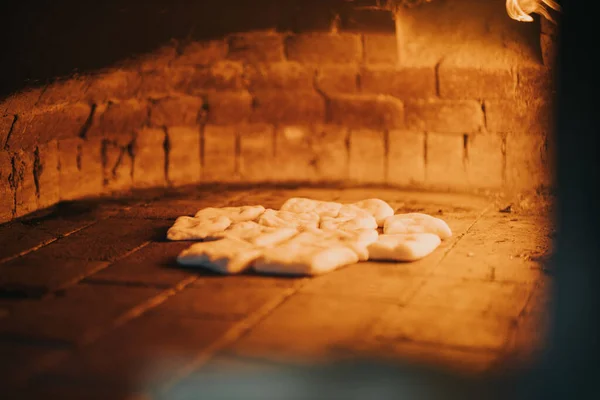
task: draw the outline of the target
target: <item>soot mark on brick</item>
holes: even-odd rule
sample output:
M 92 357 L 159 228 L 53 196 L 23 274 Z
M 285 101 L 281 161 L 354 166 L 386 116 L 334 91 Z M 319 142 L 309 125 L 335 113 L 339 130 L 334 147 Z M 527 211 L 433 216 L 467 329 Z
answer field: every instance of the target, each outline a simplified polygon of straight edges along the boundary
M 9 127 L 9 131 L 6 137 L 5 143 L 3 145 L 4 150 L 7 150 L 8 148 L 8 144 L 12 134 L 17 121 L 18 121 L 18 115 L 14 115 L 14 117 L 10 129 Z
M 323 98 L 325 107 L 325 111 L 324 115 L 325 121 L 330 121 L 331 117 L 331 111 L 330 100 L 326 93 L 319 87 L 318 81 L 319 75 L 319 71 L 315 70 L 313 77 L 313 87 L 316 92 Z
M 467 169 L 469 160 L 469 135 L 467 134 L 463 134 L 463 166 L 466 170 Z
M 501 143 L 502 165 L 501 169 L 502 177 L 502 181 L 504 185 L 506 184 L 507 172 L 507 135 L 505 134 L 501 134 Z
M 389 177 L 389 131 L 385 129 L 384 134 L 384 176 L 386 181 L 388 181 Z
M 428 163 L 428 133 L 426 132 L 424 133 L 423 148 L 423 158 L 425 175 L 425 179 L 427 180 L 427 176 L 428 168 L 427 169 Z
M 76 162 L 77 170 L 80 171 L 82 170 L 82 157 L 83 147 L 81 143 L 77 145 L 77 151 Z
M 485 102 L 482 101 L 481 104 L 481 108 L 483 116 L 483 125 L 487 130 L 487 116 L 486 111 Z
M 34 154 L 33 177 L 36 192 L 36 196 L 39 200 L 40 196 L 40 177 L 43 171 L 43 168 L 41 164 L 40 156 L 39 147 L 36 147 Z
M 136 139 L 134 139 L 126 146 L 127 152 L 132 161 L 132 163 L 130 173 L 130 177 L 133 182 L 134 176 L 134 172 L 136 163 L 135 162 L 135 158 L 136 154 L 135 149 L 136 143 Z
M 163 148 L 165 156 L 164 163 L 164 173 L 165 181 L 170 184 L 171 183 L 169 179 L 169 163 L 171 146 L 170 139 L 167 128 L 163 128 L 164 134 Z
M 93 122 L 97 106 L 96 104 L 92 104 L 91 107 L 90 112 L 79 133 L 79 137 L 85 139 L 88 132 Z
M 434 68 L 435 74 L 435 86 L 436 96 L 440 98 L 440 91 L 441 93 L 440 86 L 440 75 L 439 70 L 441 65 L 445 58 L 441 58 L 436 64 Z

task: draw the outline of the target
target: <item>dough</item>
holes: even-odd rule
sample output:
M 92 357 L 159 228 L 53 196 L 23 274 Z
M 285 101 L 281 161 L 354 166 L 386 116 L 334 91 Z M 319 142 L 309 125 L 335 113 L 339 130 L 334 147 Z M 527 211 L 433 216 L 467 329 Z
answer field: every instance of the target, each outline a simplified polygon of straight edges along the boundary
M 389 204 L 382 200 L 373 198 L 360 201 L 353 204 L 355 206 L 366 211 L 373 216 L 376 220 L 379 227 L 383 227 L 384 223 L 386 219 L 394 214 L 394 210 Z
M 387 234 L 412 233 L 430 233 L 435 234 L 443 240 L 450 238 L 452 236 L 452 232 L 446 222 L 438 218 L 426 214 L 414 213 L 410 213 L 408 214 L 398 214 L 387 218 L 384 224 L 384 233 Z
M 313 212 L 297 213 L 286 211 L 280 211 L 268 209 L 259 218 L 258 223 L 265 226 L 277 228 L 294 228 L 300 230 L 313 228 L 317 228 L 319 223 L 319 215 Z
M 302 245 L 329 246 L 343 246 L 348 247 L 353 250 L 360 260 L 364 261 L 368 260 L 368 246 L 377 240 L 378 234 L 377 230 L 336 231 L 332 231 L 317 229 L 313 229 L 302 232 L 290 239 L 286 244 Z
M 334 202 L 329 202 L 314 200 L 306 198 L 289 198 L 282 206 L 280 210 L 297 213 L 302 213 L 313 212 L 322 217 L 337 217 L 342 204 Z
M 219 232 L 207 238 L 208 239 L 217 240 L 223 238 L 231 238 L 245 241 L 258 246 L 263 247 L 271 246 L 289 239 L 297 234 L 298 230 L 294 228 L 277 228 L 265 226 L 252 221 L 246 221 L 242 222 L 234 223 L 223 232 Z
M 257 205 L 252 206 L 230 207 L 215 208 L 211 207 L 200 210 L 195 214 L 195 218 L 212 218 L 222 216 L 229 218 L 233 222 L 255 221 L 264 213 L 265 209 L 263 206 Z
M 348 247 L 340 245 L 336 246 L 330 246 L 311 244 L 291 243 L 286 241 L 286 243 L 270 248 L 264 250 L 263 255 L 257 259 L 253 266 L 254 270 L 260 273 L 283 275 L 318 275 L 330 272 L 340 267 L 358 262 L 358 258 L 354 251 Z
M 322 217 L 319 227 L 324 230 L 360 230 L 377 229 L 378 225 L 376 219 L 371 214 L 364 210 L 352 205 L 343 205 L 340 209 L 337 217 Z
M 253 262 L 262 255 L 262 251 L 256 247 L 249 243 L 241 240 L 229 238 L 225 238 L 220 240 L 197 243 L 182 251 L 177 258 L 177 262 L 181 265 L 187 266 L 200 267 L 216 272 L 224 274 L 236 274 L 248 269 Z
M 369 260 L 409 261 L 416 261 L 432 253 L 441 243 L 441 239 L 437 235 L 430 233 L 416 233 L 412 234 L 388 234 L 380 235 L 377 241 L 368 246 L 369 256 Z
M 178 218 L 177 218 L 173 226 L 167 231 L 167 238 L 172 241 L 195 240 L 203 240 L 217 233 L 223 232 L 226 229 L 231 225 L 231 221 L 228 217 L 222 216 L 205 217 L 201 218 L 183 216 Z

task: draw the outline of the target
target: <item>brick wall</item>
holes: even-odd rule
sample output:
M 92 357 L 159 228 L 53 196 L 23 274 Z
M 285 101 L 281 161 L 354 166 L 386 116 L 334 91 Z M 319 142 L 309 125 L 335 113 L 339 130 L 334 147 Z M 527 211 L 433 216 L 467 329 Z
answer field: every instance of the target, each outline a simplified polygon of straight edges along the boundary
M 148 187 L 173 186 L 213 182 L 337 182 L 454 190 L 526 191 L 551 184 L 552 148 L 552 75 L 556 30 L 547 23 L 524 24 L 509 20 L 501 3 L 459 0 L 451 2 L 434 2 L 412 9 L 400 9 L 394 21 L 393 12 L 369 7 L 374 2 L 358 1 L 317 13 L 313 8 L 303 23 L 292 28 L 234 32 L 207 40 L 173 41 L 152 52 L 103 69 L 20 90 L 0 101 L 0 223 L 61 201 Z

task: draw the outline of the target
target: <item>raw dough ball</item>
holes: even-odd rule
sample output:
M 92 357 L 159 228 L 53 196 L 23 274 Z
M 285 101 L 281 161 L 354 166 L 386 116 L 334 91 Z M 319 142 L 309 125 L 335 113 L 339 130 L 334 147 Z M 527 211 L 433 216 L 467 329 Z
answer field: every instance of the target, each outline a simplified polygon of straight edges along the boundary
M 167 238 L 174 241 L 193 240 L 203 240 L 217 233 L 222 232 L 231 225 L 231 221 L 228 217 L 222 216 L 205 217 L 199 218 L 184 216 L 177 218 L 173 226 L 167 231 Z
M 426 214 L 416 213 L 409 213 L 407 214 L 398 214 L 387 218 L 384 224 L 384 233 L 387 234 L 412 233 L 432 233 L 437 235 L 443 240 L 450 238 L 452 235 L 452 231 L 445 221 L 435 217 Z
M 263 256 L 256 260 L 253 267 L 255 271 L 262 273 L 282 275 L 319 275 L 329 272 L 346 265 L 352 264 L 357 262 L 358 258 L 354 251 L 345 246 L 322 246 L 311 244 L 286 243 L 272 248 L 265 249 Z
M 382 200 L 373 198 L 360 201 L 353 204 L 353 205 L 366 211 L 372 215 L 376 220 L 379 227 L 383 227 L 384 223 L 386 219 L 394 214 L 394 210 L 389 204 Z
M 337 217 L 339 210 L 342 206 L 340 203 L 314 200 L 306 198 L 289 198 L 282 206 L 280 210 L 297 213 L 301 213 L 314 212 L 321 217 Z
M 259 218 L 258 223 L 265 226 L 277 228 L 293 228 L 301 230 L 313 228 L 317 228 L 319 223 L 319 215 L 313 212 L 298 213 L 268 209 Z
M 437 235 L 430 233 L 416 233 L 412 234 L 389 234 L 379 235 L 379 239 L 368 247 L 369 255 L 369 260 L 409 261 L 416 261 L 432 253 L 441 243 L 441 239 Z
M 237 239 L 226 238 L 219 240 L 194 244 L 179 254 L 177 261 L 180 265 L 206 268 L 213 271 L 224 274 L 234 274 L 239 273 L 249 268 L 252 262 L 261 256 L 262 251 L 251 244 Z
M 215 208 L 211 207 L 200 210 L 195 214 L 195 218 L 213 218 L 219 216 L 223 216 L 228 218 L 233 222 L 255 221 L 264 213 L 265 209 L 263 206 L 257 205 L 252 206 L 230 207 Z

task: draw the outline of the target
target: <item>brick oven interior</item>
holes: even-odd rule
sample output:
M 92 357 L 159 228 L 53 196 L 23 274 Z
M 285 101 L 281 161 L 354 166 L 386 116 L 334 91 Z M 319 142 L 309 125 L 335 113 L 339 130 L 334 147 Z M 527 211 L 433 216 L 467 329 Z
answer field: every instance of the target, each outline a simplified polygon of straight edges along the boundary
M 141 391 L 148 398 L 181 398 L 217 379 L 264 371 L 279 373 L 289 367 L 366 359 L 450 371 L 468 379 L 526 367 L 544 346 L 551 279 L 546 272 L 554 229 L 550 215 L 554 182 L 554 64 L 558 25 L 535 13 L 533 23 L 511 20 L 503 0 L 376 1 L 362 0 L 155 1 L 145 5 L 132 0 L 91 5 L 78 1 L 62 0 L 33 7 L 27 0 L 16 5 L 8 30 L 16 39 L 7 45 L 0 96 L 0 388 L 18 398 L 125 398 Z M 367 198 L 383 198 L 398 212 L 423 212 L 445 219 L 455 234 L 430 256 L 414 263 L 371 262 L 355 264 L 316 278 L 286 278 L 248 274 L 224 276 L 178 267 L 174 259 L 189 243 L 167 242 L 165 233 L 179 215 L 192 215 L 201 208 L 257 204 L 276 209 L 292 196 L 348 203 Z M 255 384 L 270 389 L 272 381 L 256 379 Z M 357 381 L 375 371 L 358 369 Z

